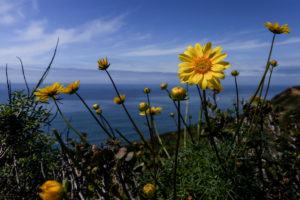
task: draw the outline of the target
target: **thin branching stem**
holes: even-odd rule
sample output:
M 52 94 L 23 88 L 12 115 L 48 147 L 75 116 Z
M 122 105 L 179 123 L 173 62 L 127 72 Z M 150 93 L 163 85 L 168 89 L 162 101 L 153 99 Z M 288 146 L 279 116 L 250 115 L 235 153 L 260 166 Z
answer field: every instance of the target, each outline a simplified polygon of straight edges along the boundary
M 27 89 L 27 94 L 29 98 L 30 93 L 29 86 L 28 86 L 25 74 L 24 66 L 22 61 L 20 57 L 17 57 L 17 58 L 20 62 L 22 70 L 22 74 L 24 79 L 25 85 Z
M 109 138 L 112 138 L 111 134 L 108 132 L 108 131 L 98 119 L 89 107 L 81 96 L 76 92 L 75 93 L 75 94 L 80 100 L 88 110 L 92 116 L 101 128 L 102 128 Z M 116 137 L 112 137 L 114 138 Z
M 180 100 L 176 101 L 178 102 L 177 111 L 178 115 L 177 117 L 178 119 L 177 126 L 178 124 L 177 129 L 177 139 L 175 152 L 174 165 L 173 183 L 173 200 L 176 200 L 177 193 L 176 180 L 177 170 L 178 160 L 178 156 L 180 141 L 181 130 L 180 123 L 181 125 L 180 116 L 181 116 L 180 111 Z

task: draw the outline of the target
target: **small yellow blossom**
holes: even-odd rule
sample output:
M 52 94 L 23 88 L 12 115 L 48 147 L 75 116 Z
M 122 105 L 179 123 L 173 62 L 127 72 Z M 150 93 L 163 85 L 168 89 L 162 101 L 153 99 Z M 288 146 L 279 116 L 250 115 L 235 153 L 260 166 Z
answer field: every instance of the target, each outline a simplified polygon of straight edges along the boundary
M 96 111 L 95 109 L 96 114 L 101 115 L 102 114 L 102 110 L 101 109 L 97 109 Z
M 183 100 L 186 96 L 186 92 L 184 88 L 179 86 L 177 87 L 172 88 L 171 93 L 171 98 L 174 100 Z
M 96 110 L 100 107 L 99 106 L 98 104 L 94 104 L 93 107 L 94 110 Z
M 233 70 L 231 73 L 231 75 L 235 77 L 239 75 L 239 72 L 237 70 Z
M 151 115 L 156 115 L 160 114 L 160 110 L 161 111 L 164 109 L 160 107 L 154 108 L 156 107 L 151 107 L 151 109 L 149 108 L 145 111 L 140 112 L 140 115 L 150 114 L 150 109 L 151 111 Z
M 181 68 L 178 70 L 179 76 L 180 80 L 181 78 L 181 83 L 187 83 L 191 85 L 195 84 L 199 84 L 199 85 L 204 91 L 207 87 L 209 81 L 210 83 L 213 79 L 216 83 L 219 78 L 223 79 L 225 76 L 222 71 L 231 66 L 228 62 L 221 61 L 226 58 L 227 54 L 225 53 L 221 53 L 222 49 L 221 47 L 217 47 L 213 49 L 211 42 L 209 42 L 202 46 L 198 43 L 195 44 L 195 47 L 189 46 L 187 50 L 182 54 L 178 54 L 178 58 L 183 62 L 177 65 Z
M 160 90 L 165 90 L 167 88 L 167 84 L 166 83 L 162 83 L 160 87 L 162 89 Z
M 174 117 L 175 115 L 175 113 L 171 112 L 170 115 L 170 117 Z
M 143 191 L 147 198 L 152 198 L 154 195 L 156 190 L 154 185 L 150 183 L 146 184 L 143 188 Z
M 148 108 L 148 106 L 146 102 L 141 102 L 139 106 L 139 109 L 142 113 L 142 111 L 146 111 Z
M 115 102 L 113 103 L 119 104 L 123 104 L 125 100 L 125 95 L 120 95 L 120 97 L 115 97 L 113 101 Z
M 144 93 L 146 94 L 150 93 L 150 89 L 148 88 L 144 88 Z
M 79 85 L 80 81 L 81 80 L 76 81 L 70 84 L 65 88 L 63 88 L 63 93 L 73 94 L 79 89 Z
M 36 99 L 36 101 L 40 101 L 39 100 L 42 102 L 48 101 L 50 97 L 54 99 L 57 99 L 56 95 L 63 92 L 64 89 L 63 88 L 64 85 L 59 85 L 59 82 L 55 82 L 57 83 L 54 83 L 50 86 L 46 86 L 45 88 L 41 89 L 37 89 L 37 92 L 34 92 L 34 95 L 39 96 Z
M 279 34 L 283 33 L 288 34 L 290 33 L 290 29 L 288 26 L 287 28 L 288 24 L 285 24 L 281 26 L 280 27 L 277 21 L 275 24 L 273 24 L 269 22 L 266 23 L 264 23 L 264 26 L 268 28 L 269 30 L 275 34 Z
M 100 60 L 98 60 L 98 66 L 99 70 L 106 70 L 110 65 L 110 63 L 108 63 L 107 58 L 106 56 L 105 58 L 104 58 Z
M 44 200 L 57 200 L 61 199 L 63 191 L 63 187 L 62 187 L 61 183 L 58 182 L 54 180 L 49 180 L 47 181 L 39 188 L 43 191 L 38 195 Z
M 272 60 L 271 62 L 270 60 L 270 64 L 272 67 L 276 67 L 278 64 L 276 60 Z

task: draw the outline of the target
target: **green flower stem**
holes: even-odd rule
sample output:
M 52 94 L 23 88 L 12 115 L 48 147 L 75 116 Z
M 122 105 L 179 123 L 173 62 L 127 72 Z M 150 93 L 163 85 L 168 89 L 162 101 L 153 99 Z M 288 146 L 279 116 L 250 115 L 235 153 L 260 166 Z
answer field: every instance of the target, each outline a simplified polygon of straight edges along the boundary
M 127 139 L 118 129 L 115 129 L 115 131 L 119 134 L 121 138 L 125 140 L 129 145 L 132 145 L 132 142 Z
M 180 118 L 184 124 L 186 128 L 187 127 L 189 128 L 187 129 L 190 136 L 191 140 L 193 144 L 195 143 L 192 135 L 190 127 L 188 126 L 183 117 L 180 112 Z M 176 104 L 174 100 L 172 100 L 174 105 L 176 109 L 178 109 Z M 169 98 L 171 94 L 168 90 L 167 88 L 166 91 L 166 93 L 167 91 Z
M 157 183 L 157 173 L 156 156 L 156 147 L 153 127 L 154 127 L 153 125 L 154 119 L 153 121 L 153 116 L 151 112 L 151 107 L 150 100 L 148 92 L 146 95 L 147 97 L 148 105 L 150 110 L 149 114 L 150 116 L 150 120 L 151 124 L 149 124 L 149 119 L 148 121 L 147 113 L 145 113 L 145 114 L 147 121 L 151 137 L 152 149 L 153 149 L 152 153 L 153 155 L 153 159 L 154 175 L 154 185 L 156 189 Z M 155 195 L 156 197 L 156 192 Z
M 100 114 L 100 117 L 103 122 L 103 125 L 105 125 L 105 122 L 107 124 L 114 138 L 116 138 L 113 130 L 110 124 L 106 118 L 105 118 L 103 114 Z
M 63 119 L 74 132 L 79 136 L 81 140 L 90 146 L 92 145 L 87 141 L 85 137 L 81 136 L 83 135 L 77 131 L 69 122 L 62 113 L 55 99 L 53 98 L 55 104 L 57 108 L 59 113 Z
M 268 71 L 270 65 L 269 64 L 272 52 L 275 39 L 276 34 L 274 34 L 272 40 L 269 54 L 266 65 L 264 73 L 262 78 L 257 89 L 254 94 L 253 98 L 250 101 L 246 109 L 246 112 L 250 109 L 251 105 L 253 102 L 256 96 L 262 87 L 263 87 L 265 78 Z M 246 116 L 245 114 L 244 114 L 241 119 L 239 123 L 239 130 Z
M 239 133 L 240 128 L 239 123 L 240 123 L 239 118 L 239 93 L 237 81 L 237 77 L 235 75 L 234 77 L 235 81 L 236 97 L 236 110 L 237 126 L 236 133 L 238 142 L 239 144 L 239 138 L 240 140 Z
M 187 125 L 188 111 L 188 104 L 189 100 L 188 95 L 188 83 L 186 87 L 187 95 L 186 105 L 185 112 L 185 122 Z M 185 126 L 184 129 L 184 147 L 186 150 L 186 143 L 187 129 L 188 127 L 190 130 L 190 126 Z
M 155 121 L 154 121 L 153 125 L 154 125 L 155 132 L 159 142 L 163 149 L 163 150 L 165 153 L 168 159 L 170 159 L 171 158 L 167 150 L 163 144 L 163 143 L 157 129 Z
M 222 162 L 221 158 L 220 158 L 218 150 L 216 144 L 214 140 L 214 137 L 208 114 L 207 107 L 206 95 L 206 91 L 205 90 L 201 90 L 203 91 L 203 103 L 202 103 L 204 108 L 204 112 L 206 120 L 208 127 L 210 141 L 211 145 L 213 148 L 215 152 L 220 165 L 221 165 L 222 168 L 225 173 L 226 171 L 226 170 L 223 165 Z
M 81 96 L 76 92 L 75 93 L 76 95 L 81 101 L 88 110 L 92 116 L 99 125 L 104 131 L 110 139 L 111 138 L 113 137 L 111 135 L 108 131 L 101 123 L 89 107 Z M 115 139 L 115 136 L 114 137 Z
M 271 69 L 269 78 L 267 88 L 265 93 L 264 100 L 263 98 L 264 102 L 265 102 L 269 89 L 271 80 L 272 74 L 274 67 L 271 68 Z
M 153 151 L 147 140 L 145 138 L 143 134 L 137 126 L 132 118 L 123 102 L 122 105 L 123 108 L 132 124 L 142 140 L 152 153 L 152 151 Z M 112 83 L 115 90 L 119 98 L 120 98 L 120 94 L 112 78 L 107 70 L 105 70 Z
M 180 124 L 181 124 L 180 119 L 181 114 L 180 113 L 180 102 L 178 99 L 177 103 L 178 102 L 177 110 L 178 116 L 177 115 L 178 120 L 177 125 L 178 123 L 177 136 L 176 149 L 175 153 L 174 166 L 173 183 L 173 200 L 176 200 L 177 193 L 176 180 L 177 170 L 178 160 L 178 156 L 180 140 L 180 135 L 181 131 Z

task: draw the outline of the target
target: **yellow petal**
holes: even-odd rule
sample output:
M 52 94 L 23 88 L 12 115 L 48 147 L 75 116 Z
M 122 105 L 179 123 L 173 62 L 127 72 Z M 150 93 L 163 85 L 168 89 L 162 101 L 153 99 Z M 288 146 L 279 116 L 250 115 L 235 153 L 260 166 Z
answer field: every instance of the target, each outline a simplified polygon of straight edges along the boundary
M 182 62 L 190 62 L 191 61 L 191 57 L 185 54 L 179 54 L 178 57 Z

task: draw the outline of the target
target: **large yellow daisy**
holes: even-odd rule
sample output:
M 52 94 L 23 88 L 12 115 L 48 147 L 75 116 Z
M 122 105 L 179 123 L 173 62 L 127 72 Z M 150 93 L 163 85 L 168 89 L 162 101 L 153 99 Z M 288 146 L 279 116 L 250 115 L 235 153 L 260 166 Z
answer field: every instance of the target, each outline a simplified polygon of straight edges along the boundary
M 191 85 L 195 84 L 199 84 L 202 89 L 206 89 L 209 82 L 213 81 L 213 84 L 217 83 L 220 84 L 218 78 L 224 79 L 225 75 L 222 71 L 231 66 L 229 62 L 221 61 L 228 55 L 225 53 L 221 53 L 222 47 L 217 47 L 212 50 L 212 46 L 211 42 L 209 42 L 202 46 L 198 43 L 195 44 L 195 47 L 189 46 L 187 50 L 182 54 L 178 55 L 179 59 L 183 62 L 178 65 L 180 68 L 178 72 L 182 83 L 187 83 Z
M 43 102 L 48 101 L 50 97 L 54 99 L 57 99 L 56 95 L 60 93 L 64 92 L 63 86 L 65 85 L 60 85 L 59 82 L 55 82 L 57 83 L 54 83 L 50 86 L 46 86 L 46 87 L 41 89 L 37 89 L 37 92 L 34 92 L 34 95 L 39 96 L 36 99 L 36 101 L 40 101 Z

